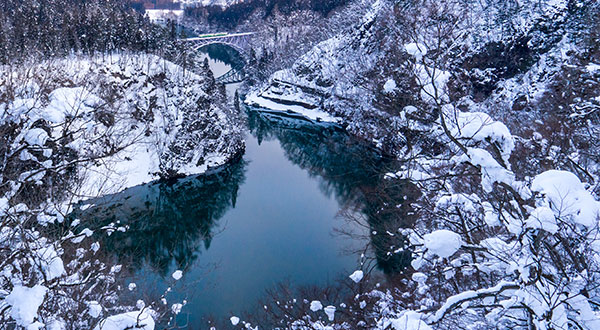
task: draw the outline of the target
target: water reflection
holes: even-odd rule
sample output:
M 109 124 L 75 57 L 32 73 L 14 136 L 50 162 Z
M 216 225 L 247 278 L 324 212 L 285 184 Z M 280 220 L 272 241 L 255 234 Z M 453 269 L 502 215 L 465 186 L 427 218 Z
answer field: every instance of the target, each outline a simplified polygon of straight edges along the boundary
M 243 58 L 239 51 L 234 48 L 220 44 L 210 44 L 205 46 L 200 49 L 201 52 L 206 54 L 214 61 L 218 61 L 226 64 L 231 67 L 235 67 L 244 66 L 245 63 Z M 217 76 L 225 72 L 216 72 L 215 75 Z
M 244 170 L 246 163 L 241 159 L 225 168 L 212 174 L 193 176 L 171 182 L 155 182 L 127 189 L 119 193 L 88 201 L 93 206 L 80 213 L 79 217 L 86 220 L 86 224 L 92 223 L 98 227 L 113 223 L 117 226 L 128 226 L 127 232 L 115 231 L 111 236 L 101 236 L 104 250 L 118 258 L 120 263 L 134 270 L 139 269 L 146 263 L 157 273 L 163 276 L 167 274 L 173 260 L 177 269 L 185 269 L 195 261 L 203 248 L 209 249 L 214 233 L 214 228 L 217 223 L 229 209 L 235 206 L 239 188 L 244 181 Z
M 337 199 L 340 204 L 349 211 L 346 216 L 363 222 L 369 229 L 369 240 L 376 262 L 376 267 L 387 275 L 401 274 L 410 264 L 412 251 L 406 250 L 396 253 L 389 253 L 404 247 L 408 241 L 398 233 L 398 229 L 412 226 L 416 218 L 412 204 L 419 196 L 419 191 L 407 181 L 400 183 L 384 179 L 384 174 L 399 166 L 396 160 L 383 154 L 364 141 L 350 136 L 337 126 L 325 124 L 320 125 L 299 119 L 283 117 L 259 111 L 249 111 L 249 129 L 259 141 L 278 139 L 288 159 L 305 170 L 319 181 L 322 192 Z
M 271 140 L 278 140 L 288 159 L 295 164 L 308 172 L 310 176 L 317 179 L 324 194 L 335 197 L 341 205 L 345 204 L 358 197 L 361 190 L 376 185 L 381 176 L 382 169 L 391 162 L 378 151 L 363 141 L 352 137 L 336 126 L 328 124 L 317 124 L 300 119 L 289 118 L 256 111 L 248 111 L 248 118 L 249 129 L 259 142 Z

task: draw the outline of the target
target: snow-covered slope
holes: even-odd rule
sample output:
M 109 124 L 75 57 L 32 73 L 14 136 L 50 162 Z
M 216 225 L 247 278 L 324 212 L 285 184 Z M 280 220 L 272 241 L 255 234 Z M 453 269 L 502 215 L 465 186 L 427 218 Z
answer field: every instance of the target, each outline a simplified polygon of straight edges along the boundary
M 152 55 L 115 56 L 100 58 L 66 59 L 29 68 L 28 76 L 22 76 L 20 72 L 12 73 L 14 79 L 23 83 L 24 87 L 17 89 L 14 99 L 0 105 L 0 117 L 3 124 L 13 124 L 22 127 L 15 143 L 21 143 L 27 148 L 20 153 L 21 160 L 38 164 L 48 168 L 59 167 L 68 161 L 77 161 L 81 196 L 94 196 L 162 178 L 201 173 L 212 167 L 222 165 L 244 149 L 240 127 L 234 114 L 229 110 L 212 78 L 200 76 Z M 56 159 L 55 154 L 61 147 L 74 155 L 68 160 Z M 45 172 L 40 172 L 38 180 L 42 180 Z
M 234 159 L 244 149 L 240 123 L 235 113 L 227 106 L 225 94 L 208 72 L 195 73 L 153 55 L 105 55 L 98 57 L 68 57 L 28 64 L 0 67 L 0 274 L 0 324 L 30 329 L 154 329 L 154 320 L 160 317 L 156 306 L 147 306 L 141 299 L 133 306 L 124 306 L 121 289 L 117 283 L 121 267 L 99 253 L 100 245 L 98 236 L 128 229 L 119 222 L 98 228 L 74 218 L 73 207 L 78 200 L 101 196 L 156 179 L 203 173 Z M 165 313 L 176 313 L 164 299 Z
M 279 71 L 272 75 L 270 84 L 265 89 L 252 91 L 246 98 L 247 104 L 273 110 L 297 112 L 311 119 L 318 119 L 326 121 L 341 122 L 343 114 L 338 112 L 345 110 L 339 107 L 335 109 L 328 108 L 328 101 L 334 98 L 360 100 L 364 91 L 355 82 L 357 73 L 370 70 L 375 63 L 379 54 L 374 53 L 375 40 L 372 35 L 372 29 L 377 13 L 383 8 L 382 1 L 376 1 L 368 12 L 353 30 L 347 33 L 343 33 L 320 43 L 296 61 L 291 68 Z M 325 111 L 327 107 L 329 114 Z
M 184 4 L 185 5 L 200 5 L 204 6 L 215 5 L 226 7 L 232 4 L 240 2 L 243 2 L 243 0 L 181 0 L 180 2 Z
M 500 103 L 510 107 L 519 102 L 533 105 L 532 100 L 540 98 L 549 82 L 566 64 L 584 69 L 590 60 L 574 63 L 583 51 L 579 45 L 585 32 L 591 29 L 585 22 L 594 20 L 586 16 L 594 5 L 594 1 L 524 1 L 519 6 L 501 1 L 489 2 L 485 6 L 476 1 L 425 1 L 419 5 L 410 3 L 400 6 L 392 1 L 381 0 L 373 3 L 370 11 L 358 22 L 345 32 L 319 44 L 299 59 L 289 68 L 272 74 L 268 85 L 254 90 L 247 95 L 247 104 L 285 112 L 294 111 L 313 119 L 318 118 L 342 123 L 351 132 L 374 142 L 386 141 L 399 149 L 406 141 L 390 134 L 388 127 L 402 127 L 401 114 L 431 123 L 436 113 L 422 110 L 418 113 L 402 110 L 406 106 L 419 106 L 418 68 L 403 45 L 411 43 L 421 44 L 432 51 L 429 56 L 447 71 L 449 82 L 449 97 L 454 100 L 461 99 L 462 106 L 494 114 L 501 110 Z M 443 12 L 448 22 L 455 20 L 455 24 L 444 26 L 443 35 L 433 27 L 444 25 L 428 24 L 435 20 L 435 11 Z

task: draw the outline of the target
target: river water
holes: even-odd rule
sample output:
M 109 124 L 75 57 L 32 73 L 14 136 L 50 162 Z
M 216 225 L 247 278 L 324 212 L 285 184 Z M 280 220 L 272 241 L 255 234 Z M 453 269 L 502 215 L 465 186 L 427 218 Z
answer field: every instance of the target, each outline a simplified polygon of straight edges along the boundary
M 376 151 L 350 137 L 338 128 L 330 126 L 319 126 L 297 119 L 283 118 L 248 109 L 248 130 L 246 136 L 246 152 L 243 158 L 221 170 L 207 175 L 191 177 L 169 183 L 153 183 L 131 188 L 116 195 L 106 197 L 106 206 L 94 210 L 94 215 L 110 221 L 121 221 L 129 226 L 127 233 L 115 233 L 102 244 L 108 254 L 117 255 L 131 276 L 127 280 L 137 285 L 131 296 L 149 301 L 157 300 L 171 287 L 166 299 L 171 303 L 185 299 L 186 303 L 175 322 L 190 329 L 208 329 L 210 324 L 225 324 L 230 317 L 255 312 L 262 307 L 258 303 L 267 290 L 286 280 L 294 287 L 308 285 L 325 286 L 351 274 L 358 266 L 359 254 L 369 242 L 369 230 L 342 219 L 337 215 L 343 205 L 354 200 L 377 180 L 381 158 Z M 221 57 L 209 55 L 211 67 L 217 77 L 230 69 Z M 338 232 L 360 233 L 366 239 L 350 239 Z M 176 281 L 170 275 L 179 268 L 184 271 L 183 279 Z M 232 94 L 237 86 L 229 86 L 228 92 Z

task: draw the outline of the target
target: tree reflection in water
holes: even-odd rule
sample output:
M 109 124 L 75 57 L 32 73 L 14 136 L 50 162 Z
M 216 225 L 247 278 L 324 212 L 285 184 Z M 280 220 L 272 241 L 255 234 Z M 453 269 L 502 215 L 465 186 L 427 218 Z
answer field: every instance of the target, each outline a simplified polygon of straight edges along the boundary
M 235 206 L 238 190 L 244 179 L 244 170 L 246 163 L 240 159 L 228 166 L 211 174 L 192 176 L 168 182 L 155 182 L 127 189 L 119 193 L 88 201 L 93 207 L 79 212 L 78 216 L 89 226 L 90 222 L 95 228 L 112 224 L 129 227 L 126 232 L 115 231 L 111 236 L 102 235 L 98 237 L 105 252 L 118 258 L 119 262 L 133 271 L 139 269 L 147 262 L 153 271 L 163 276 L 167 275 L 170 263 L 174 261 L 177 269 L 185 269 L 197 259 L 203 247 L 209 249 L 214 234 L 213 230 L 218 221 L 230 208 Z
M 344 209 L 343 215 L 349 220 L 368 228 L 371 252 L 375 255 L 375 262 L 372 266 L 377 268 L 387 275 L 401 274 L 404 269 L 409 266 L 412 252 L 407 250 L 401 253 L 392 254 L 388 252 L 403 247 L 406 242 L 404 237 L 398 234 L 398 228 L 410 227 L 416 217 L 410 204 L 419 196 L 419 192 L 409 182 L 399 185 L 384 178 L 385 174 L 398 166 L 396 160 L 383 154 L 366 142 L 346 134 L 343 129 L 329 124 L 317 124 L 300 119 L 288 118 L 257 111 L 249 110 L 248 117 L 250 132 L 260 141 L 278 139 L 288 159 L 308 172 L 311 176 L 319 180 L 322 192 L 337 199 Z M 351 236 L 360 234 L 346 231 L 342 233 Z

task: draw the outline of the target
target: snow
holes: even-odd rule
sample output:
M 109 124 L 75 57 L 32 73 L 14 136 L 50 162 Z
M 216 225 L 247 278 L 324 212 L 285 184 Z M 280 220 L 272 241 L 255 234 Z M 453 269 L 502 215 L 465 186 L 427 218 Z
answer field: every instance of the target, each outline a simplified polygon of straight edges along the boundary
M 411 276 L 412 280 L 420 284 L 424 284 L 426 281 L 428 277 L 424 273 L 418 272 L 416 272 Z
M 41 269 L 44 273 L 47 280 L 52 280 L 66 274 L 66 273 L 62 259 L 59 257 L 56 251 L 53 246 L 49 246 L 38 249 L 34 252 L 38 258 L 38 262 Z
M 385 92 L 388 93 L 392 93 L 397 87 L 395 80 L 391 79 L 390 79 L 386 81 L 383 87 Z
M 437 230 L 423 236 L 424 245 L 430 253 L 437 255 L 440 257 L 445 258 L 449 257 L 459 250 L 463 243 L 460 235 L 449 230 L 441 229 L 442 230 Z
M 40 285 L 36 285 L 32 288 L 19 285 L 16 285 L 8 296 L 4 298 L 5 303 L 11 306 L 11 317 L 15 320 L 18 325 L 28 328 L 34 321 L 37 316 L 38 309 L 43 302 L 48 289 L 45 287 Z
M 275 113 L 286 114 L 297 114 L 301 116 L 314 121 L 336 123 L 340 121 L 340 119 L 324 111 L 317 109 L 311 109 L 298 105 L 290 105 L 278 103 L 272 100 L 266 99 L 255 93 L 246 96 L 245 103 L 249 105 L 270 110 Z
M 166 23 L 167 20 L 178 20 L 183 17 L 184 11 L 182 10 L 177 10 L 155 9 L 145 9 L 145 13 L 149 20 L 154 23 Z
M 467 148 L 467 153 L 468 154 L 453 158 L 456 162 L 468 162 L 481 168 L 482 179 L 481 183 L 483 190 L 490 193 L 493 189 L 493 183 L 504 183 L 510 186 L 515 182 L 514 174 L 499 164 L 487 150 L 479 148 Z
M 363 278 L 364 275 L 362 270 L 356 270 L 356 271 L 352 273 L 349 277 L 356 283 L 360 282 Z
M 482 112 L 464 112 L 457 109 L 451 105 L 443 105 L 442 110 L 450 131 L 453 136 L 459 139 L 466 139 L 478 142 L 490 140 L 488 141 L 498 143 L 504 161 L 508 164 L 508 159 L 515 146 L 514 138 L 505 124 L 494 120 L 488 115 Z
M 330 305 L 326 307 L 325 306 L 324 311 L 327 316 L 329 321 L 334 321 L 335 314 L 336 308 L 335 306 Z
M 452 194 L 450 195 L 442 196 L 436 203 L 435 209 L 443 210 L 447 209 L 451 207 L 460 207 L 461 210 L 468 212 L 478 212 L 474 202 L 478 201 L 477 196 L 473 195 L 469 196 L 464 194 Z
M 87 303 L 88 307 L 88 314 L 94 318 L 98 318 L 102 313 L 102 306 L 96 301 L 91 301 Z
M 600 65 L 598 64 L 593 63 L 589 63 L 586 67 L 587 71 L 594 73 L 595 72 L 600 71 Z
M 33 123 L 40 119 L 50 125 L 52 129 L 31 128 L 23 134 L 23 139 L 30 145 L 42 146 L 47 140 L 61 138 L 67 129 L 74 132 L 67 146 L 77 152 L 80 158 L 93 157 L 109 148 L 119 151 L 109 157 L 104 157 L 102 162 L 81 164 L 82 186 L 75 200 L 116 192 L 122 189 L 157 180 L 158 174 L 168 170 L 183 175 L 202 174 L 210 168 L 225 164 L 237 150 L 243 148 L 243 140 L 234 136 L 242 130 L 226 110 L 216 104 L 198 113 L 188 113 L 184 110 L 198 105 L 196 100 L 201 97 L 213 97 L 204 91 L 205 79 L 172 63 L 153 55 L 140 54 L 136 55 L 116 55 L 100 58 L 71 58 L 47 64 L 62 75 L 76 87 L 54 87 L 48 95 L 48 102 L 18 98 L 9 104 L 9 113 L 5 113 L 0 120 L 23 121 Z M 187 132 L 186 120 L 211 118 L 209 128 L 220 134 L 218 140 L 206 139 L 187 144 L 182 153 L 172 157 L 170 147 L 184 139 L 195 139 L 194 132 Z M 110 102 L 105 101 L 94 93 L 103 94 L 99 86 L 102 82 L 119 87 L 119 98 Z M 108 108 L 119 119 L 111 125 L 101 120 L 93 113 L 100 106 Z M 152 99 L 157 100 L 150 121 L 141 120 L 133 115 L 137 109 L 148 107 Z M 165 85 L 155 86 L 151 81 L 159 74 L 166 74 Z M 32 158 L 31 153 L 25 153 L 20 156 Z M 204 164 L 198 161 L 204 159 Z
M 413 56 L 418 60 L 419 60 L 424 56 L 427 54 L 427 47 L 424 45 L 420 43 L 409 43 L 404 46 L 407 53 Z
M 233 315 L 230 319 L 231 322 L 233 326 L 235 326 L 239 324 L 240 320 L 238 317 L 234 316 Z
M 421 64 L 418 64 L 416 68 L 417 80 L 421 87 L 421 91 L 420 95 L 423 100 L 432 104 L 449 102 L 449 98 L 447 88 L 447 84 L 451 76 L 449 72 Z
M 172 275 L 173 279 L 178 280 L 180 280 L 182 278 L 183 274 L 184 273 L 180 270 L 176 270 Z
M 148 310 L 144 310 L 140 311 L 135 311 L 111 316 L 101 321 L 93 330 L 131 330 L 135 329 L 142 330 L 154 330 L 155 326 L 155 323 L 153 319 Z
M 64 88 L 59 88 L 50 93 L 49 97 L 50 101 L 49 105 L 38 113 L 41 118 L 53 123 L 60 123 L 64 122 L 67 116 L 74 116 L 92 111 L 97 104 L 101 104 L 102 100 L 82 87 L 76 87 L 72 88 L 68 87 L 62 87 Z
M 481 289 L 476 291 L 472 290 L 462 292 L 446 299 L 446 301 L 435 313 L 432 317 L 430 317 L 429 321 L 435 322 L 441 319 L 449 309 L 454 305 L 458 303 L 472 299 L 480 295 L 486 295 L 486 294 L 502 292 L 508 288 L 515 286 L 515 283 L 505 281 L 501 281 L 493 287 L 489 288 Z
M 576 175 L 570 172 L 557 170 L 549 170 L 535 177 L 531 185 L 531 190 L 541 194 L 541 198 L 537 204 L 538 207 L 542 206 L 551 209 L 556 217 L 562 219 L 569 220 L 589 228 L 597 225 L 600 209 L 600 205 L 589 192 L 585 190 L 584 186 Z
M 423 321 L 424 317 L 422 314 L 416 312 L 410 311 L 405 312 L 400 318 L 391 321 L 393 329 L 398 330 L 430 330 L 432 329 L 428 324 Z
M 535 209 L 531 214 L 526 223 L 526 227 L 531 228 L 542 229 L 548 232 L 553 234 L 557 232 L 559 228 L 554 213 L 549 207 L 542 206 Z
M 178 303 L 171 305 L 171 311 L 175 314 L 177 315 L 178 314 L 181 312 L 183 305 L 183 304 Z
M 317 300 L 310 302 L 310 310 L 314 312 L 321 310 L 323 307 L 322 303 L 319 301 L 315 301 Z
M 44 130 L 40 128 L 35 128 L 28 130 L 25 134 L 23 138 L 25 142 L 32 146 L 42 146 L 45 144 L 49 137 L 45 130 Z

